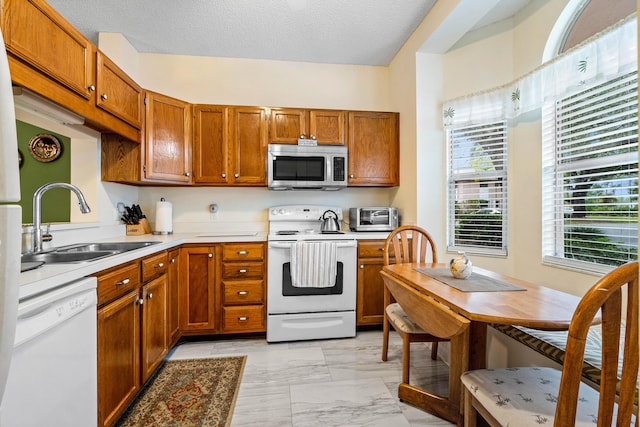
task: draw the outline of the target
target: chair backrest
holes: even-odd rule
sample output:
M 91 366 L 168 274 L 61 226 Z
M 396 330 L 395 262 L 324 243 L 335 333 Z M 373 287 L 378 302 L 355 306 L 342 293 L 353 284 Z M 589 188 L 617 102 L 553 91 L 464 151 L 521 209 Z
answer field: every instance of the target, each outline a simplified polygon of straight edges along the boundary
M 600 309 L 602 323 L 602 353 L 600 395 L 598 410 L 598 426 L 611 426 L 618 380 L 620 385 L 617 426 L 630 426 L 637 386 L 639 361 L 638 318 L 639 291 L 638 286 L 638 261 L 625 264 L 615 269 L 603 277 L 587 291 L 580 301 L 570 324 L 559 393 L 556 410 L 555 426 L 567 426 L 575 424 L 578 390 L 581 378 L 586 338 L 589 329 Z M 620 356 L 620 330 L 624 321 L 624 351 Z M 622 377 L 618 378 L 618 360 L 622 356 Z M 626 289 L 626 310 L 623 309 L 623 293 Z
M 430 234 L 422 228 L 417 226 L 408 225 L 398 227 L 389 234 L 386 240 L 384 248 L 384 265 L 389 265 L 393 259 L 395 263 L 429 262 L 429 254 L 431 258 L 430 262 L 437 263 L 437 258 L 436 247 Z

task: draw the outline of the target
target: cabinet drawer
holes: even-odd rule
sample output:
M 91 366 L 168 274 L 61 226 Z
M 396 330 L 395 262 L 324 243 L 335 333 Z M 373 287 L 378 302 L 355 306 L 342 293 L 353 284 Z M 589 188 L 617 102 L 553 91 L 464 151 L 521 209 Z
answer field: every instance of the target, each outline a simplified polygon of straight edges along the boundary
M 138 288 L 140 283 L 140 270 L 137 262 L 132 262 L 97 275 L 98 285 L 98 305 L 109 302 L 130 291 Z
M 358 257 L 369 258 L 384 258 L 384 240 L 373 240 L 363 241 L 361 239 L 358 243 Z
M 263 278 L 264 274 L 264 262 L 231 263 L 225 262 L 223 265 L 223 278 L 228 279 L 253 278 Z
M 256 304 L 262 304 L 264 295 L 264 285 L 263 280 L 246 280 L 242 281 L 222 281 L 223 305 Z
M 142 273 L 142 281 L 146 282 L 156 276 L 166 272 L 168 264 L 167 251 L 162 252 L 146 258 L 141 261 Z
M 223 244 L 223 261 L 252 260 L 264 260 L 264 243 L 234 243 L 232 244 Z
M 259 305 L 255 306 L 223 307 L 222 322 L 223 323 L 222 328 L 225 332 L 256 332 L 265 331 L 265 313 L 263 305 Z

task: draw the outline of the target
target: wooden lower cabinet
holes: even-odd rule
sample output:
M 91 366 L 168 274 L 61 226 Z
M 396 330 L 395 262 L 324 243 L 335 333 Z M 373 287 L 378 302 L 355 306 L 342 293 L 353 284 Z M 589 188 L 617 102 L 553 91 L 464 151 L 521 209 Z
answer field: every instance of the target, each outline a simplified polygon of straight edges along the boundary
M 98 339 L 98 426 L 111 426 L 124 410 L 137 393 L 141 386 L 140 367 L 140 318 L 138 302 L 139 297 L 137 289 L 127 293 L 116 300 L 98 309 L 97 319 Z
M 176 249 L 169 252 L 169 262 L 167 271 L 168 291 L 168 305 L 169 303 L 167 324 L 170 347 L 176 344 L 180 336 L 179 309 L 179 303 L 180 263 L 180 249 Z
M 357 285 L 357 306 L 356 311 L 357 325 L 374 325 L 383 323 L 384 306 L 383 297 L 384 283 L 380 275 L 380 271 L 383 267 L 383 256 L 384 240 L 360 240 L 358 243 L 358 262 Z
M 159 365 L 168 352 L 169 344 L 167 324 L 168 300 L 166 266 L 167 252 L 160 253 L 113 268 L 97 274 L 98 282 L 98 311 L 97 316 L 98 346 L 97 350 L 98 384 L 98 426 L 111 426 L 128 406 L 142 385 Z
M 187 334 L 195 332 L 200 333 L 206 331 L 211 333 L 215 332 L 215 311 L 214 307 L 215 297 L 215 274 L 216 246 L 211 244 L 206 246 L 185 246 L 180 251 L 180 263 L 179 315 L 180 331 Z

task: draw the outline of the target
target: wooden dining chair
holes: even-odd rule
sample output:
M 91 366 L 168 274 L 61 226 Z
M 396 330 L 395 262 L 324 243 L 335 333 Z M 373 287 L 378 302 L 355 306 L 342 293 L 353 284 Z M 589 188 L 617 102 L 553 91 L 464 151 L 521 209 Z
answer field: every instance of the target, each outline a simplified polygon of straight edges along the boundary
M 433 361 L 437 359 L 438 342 L 449 340 L 436 337 L 426 332 L 411 319 L 397 302 L 391 302 L 391 294 L 385 285 L 384 294 L 384 308 L 382 360 L 386 362 L 388 354 L 389 326 L 392 326 L 397 333 L 401 336 L 403 344 L 403 362 L 402 382 L 409 384 L 410 356 L 410 342 L 432 342 L 431 357 Z M 384 266 L 396 263 L 429 262 L 437 263 L 437 257 L 436 248 L 432 238 L 427 231 L 417 226 L 407 226 L 396 227 L 387 237 L 384 247 Z
M 639 355 L 638 326 L 638 304 L 639 300 L 638 277 L 638 261 L 620 266 L 603 277 L 582 297 L 571 320 L 562 370 L 537 367 L 473 370 L 464 373 L 461 377 L 464 387 L 464 426 L 476 427 L 477 412 L 492 426 L 527 426 L 552 425 L 556 427 L 575 426 L 631 426 L 638 378 Z M 602 365 L 600 391 L 598 391 L 581 381 L 584 351 L 587 333 L 600 309 L 602 323 Z M 624 336 L 624 346 L 620 346 L 621 330 Z M 626 307 L 623 303 L 626 290 Z M 615 397 L 619 387 L 619 398 Z

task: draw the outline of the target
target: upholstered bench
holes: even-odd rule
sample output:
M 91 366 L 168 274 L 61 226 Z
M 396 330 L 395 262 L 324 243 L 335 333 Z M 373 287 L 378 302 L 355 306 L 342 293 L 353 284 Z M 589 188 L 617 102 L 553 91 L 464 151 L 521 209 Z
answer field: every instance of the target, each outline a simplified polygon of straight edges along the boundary
M 493 328 L 518 341 L 561 365 L 563 363 L 567 337 L 567 331 L 548 331 L 526 328 L 527 327 L 504 325 L 492 325 Z M 600 325 L 591 326 L 587 339 L 585 350 L 585 355 L 583 365 L 583 377 L 586 382 L 599 389 L 600 381 L 602 339 L 602 334 Z M 638 388 L 640 388 L 640 377 L 636 393 L 636 406 L 638 403 Z M 621 349 L 624 345 L 623 336 L 620 343 Z

